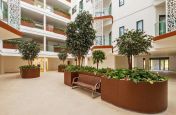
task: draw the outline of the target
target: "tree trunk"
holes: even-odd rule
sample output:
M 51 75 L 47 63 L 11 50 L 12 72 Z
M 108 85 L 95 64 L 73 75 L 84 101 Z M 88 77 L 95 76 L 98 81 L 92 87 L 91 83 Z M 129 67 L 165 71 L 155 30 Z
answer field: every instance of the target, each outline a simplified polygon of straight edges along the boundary
M 97 60 L 97 70 L 99 66 L 99 62 Z
M 128 56 L 128 61 L 129 69 L 132 70 L 132 56 Z
M 81 56 L 78 56 L 78 65 L 80 68 L 81 60 Z
M 64 66 L 64 62 L 63 60 L 63 64 Z
M 84 57 L 81 58 L 82 62 L 81 60 L 81 67 L 83 65 Z

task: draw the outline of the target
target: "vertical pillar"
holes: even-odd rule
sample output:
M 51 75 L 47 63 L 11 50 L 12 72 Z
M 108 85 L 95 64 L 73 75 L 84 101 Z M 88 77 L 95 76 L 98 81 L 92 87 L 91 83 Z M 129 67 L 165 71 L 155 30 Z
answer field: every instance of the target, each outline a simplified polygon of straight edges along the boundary
M 135 66 L 134 56 L 132 56 L 132 68 L 136 67 Z
M 0 74 L 4 74 L 4 61 L 3 56 L 0 56 Z
M 46 72 L 47 68 L 47 59 L 48 58 L 44 57 L 44 72 Z M 44 31 L 46 31 L 46 15 L 44 14 L 43 24 L 44 26 Z M 44 35 L 44 52 L 46 52 L 46 46 L 47 48 L 46 43 L 46 35 Z M 46 9 L 46 0 L 43 0 L 44 4 L 44 9 Z
M 0 52 L 3 48 L 3 42 L 4 41 L 0 40 Z
M 88 57 L 86 55 L 85 60 L 85 66 L 88 66 Z

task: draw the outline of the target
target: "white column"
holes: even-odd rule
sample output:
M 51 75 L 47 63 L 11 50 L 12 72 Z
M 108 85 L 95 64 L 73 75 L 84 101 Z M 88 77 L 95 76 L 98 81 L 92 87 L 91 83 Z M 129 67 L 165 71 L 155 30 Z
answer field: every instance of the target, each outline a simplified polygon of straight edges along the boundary
M 0 74 L 4 74 L 4 61 L 3 56 L 0 56 Z
M 136 67 L 135 66 L 135 62 L 134 64 L 135 60 L 134 62 L 134 56 L 132 56 L 132 68 Z
M 3 48 L 3 42 L 4 41 L 0 40 L 0 50 L 4 49 Z
M 44 13 L 43 25 L 44 23 L 44 31 L 46 31 L 46 15 Z M 47 59 L 48 58 L 44 57 L 44 72 L 46 72 L 47 66 L 46 62 L 47 63 L 46 59 L 47 61 Z M 44 37 L 44 52 L 46 52 L 46 46 L 47 48 L 46 43 L 46 34 Z M 44 8 L 46 11 L 46 0 L 43 0 L 44 4 Z
M 85 66 L 88 66 L 88 57 L 86 55 L 85 60 Z

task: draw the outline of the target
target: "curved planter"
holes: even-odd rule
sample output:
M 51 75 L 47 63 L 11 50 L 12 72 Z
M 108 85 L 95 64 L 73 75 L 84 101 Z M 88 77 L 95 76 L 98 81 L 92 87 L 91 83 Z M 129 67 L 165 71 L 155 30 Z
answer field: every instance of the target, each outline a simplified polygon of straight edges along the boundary
M 119 107 L 121 107 L 130 110 L 143 113 L 158 113 L 163 111 L 167 109 L 168 103 L 168 81 L 161 82 L 157 82 L 153 84 L 143 82 L 136 84 L 134 82 L 125 80 L 108 79 L 104 77 L 102 77 L 101 90 L 101 96 L 102 100 L 106 101 Z
M 76 72 L 66 72 L 65 70 L 64 75 L 64 84 L 70 86 L 72 86 L 72 82 L 75 77 L 78 77 L 79 74 Z
M 22 78 L 35 78 L 40 77 L 40 68 L 36 68 L 38 69 L 20 69 L 20 73 Z

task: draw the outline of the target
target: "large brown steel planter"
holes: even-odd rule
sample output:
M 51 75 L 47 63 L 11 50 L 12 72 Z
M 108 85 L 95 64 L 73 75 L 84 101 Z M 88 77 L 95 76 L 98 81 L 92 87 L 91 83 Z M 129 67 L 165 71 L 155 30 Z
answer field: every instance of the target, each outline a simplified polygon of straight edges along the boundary
M 76 72 L 64 72 L 64 84 L 69 86 L 73 86 L 72 85 L 73 78 L 78 77 L 78 73 Z
M 22 78 L 35 78 L 40 77 L 40 68 L 36 68 L 38 69 L 20 69 L 20 73 Z
M 157 82 L 153 84 L 143 82 L 136 84 L 134 82 L 125 80 L 108 79 L 104 77 L 102 77 L 101 86 L 101 96 L 102 100 L 106 101 L 119 107 L 121 107 L 130 110 L 143 113 L 158 113 L 163 111 L 167 109 L 168 103 L 168 81 L 161 82 Z

